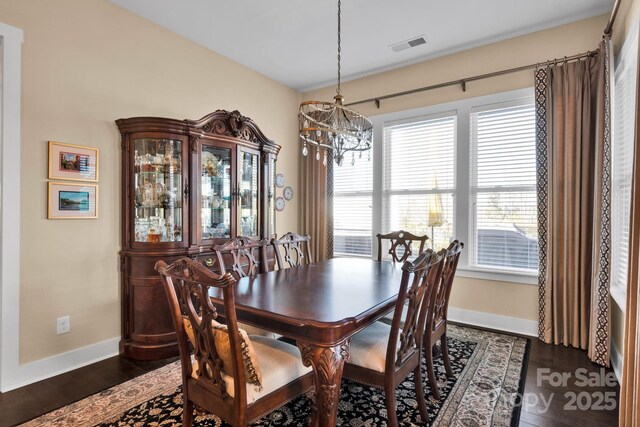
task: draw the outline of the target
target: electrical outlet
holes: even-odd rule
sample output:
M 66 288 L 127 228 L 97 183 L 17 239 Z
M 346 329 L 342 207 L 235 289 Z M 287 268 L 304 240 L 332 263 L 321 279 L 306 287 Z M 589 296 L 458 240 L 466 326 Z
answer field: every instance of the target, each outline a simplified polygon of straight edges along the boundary
M 58 335 L 68 333 L 70 332 L 70 316 L 65 316 L 57 318 L 57 333 Z

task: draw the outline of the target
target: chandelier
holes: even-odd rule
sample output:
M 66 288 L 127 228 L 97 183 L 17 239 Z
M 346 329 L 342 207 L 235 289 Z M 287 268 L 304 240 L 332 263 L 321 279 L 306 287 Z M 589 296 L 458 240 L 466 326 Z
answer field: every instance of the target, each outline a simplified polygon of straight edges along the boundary
M 343 106 L 343 97 L 341 93 L 341 1 L 338 0 L 338 37 L 337 62 L 338 66 L 336 95 L 333 103 L 322 101 L 307 101 L 300 104 L 299 113 L 299 134 L 303 144 L 302 153 L 306 157 L 311 149 L 315 149 L 315 158 L 320 161 L 322 151 L 323 165 L 327 165 L 328 152 L 331 152 L 332 157 L 338 166 L 342 166 L 345 156 L 351 151 L 351 164 L 355 164 L 355 153 L 358 152 L 360 158 L 363 152 L 371 149 L 373 126 L 370 120 L 361 114 Z

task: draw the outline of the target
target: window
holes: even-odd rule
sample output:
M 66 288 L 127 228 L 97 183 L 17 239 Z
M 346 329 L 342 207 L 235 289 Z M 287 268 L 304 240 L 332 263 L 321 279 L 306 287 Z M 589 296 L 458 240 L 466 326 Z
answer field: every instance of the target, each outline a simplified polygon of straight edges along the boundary
M 535 114 L 534 106 L 528 99 L 515 102 L 471 108 L 471 191 L 470 204 L 472 208 L 470 241 L 471 265 L 483 268 L 488 267 L 537 271 L 538 267 L 536 177 Z
M 636 25 L 627 38 L 616 61 L 614 75 L 612 129 L 612 143 L 611 191 L 612 200 L 611 235 L 612 253 L 611 290 L 612 296 L 624 311 L 627 286 L 629 231 L 632 173 L 632 165 L 634 153 L 634 132 L 636 107 L 635 102 L 637 68 L 638 36 L 638 26 Z
M 442 117 L 426 117 L 385 125 L 383 140 L 383 232 L 402 229 L 418 235 L 427 234 L 437 248 L 447 246 L 453 234 L 454 216 L 456 116 L 450 114 Z M 418 247 L 412 248 L 414 255 L 418 253 Z
M 430 237 L 427 247 L 444 248 L 454 237 L 466 243 L 458 268 L 459 275 L 535 284 L 538 265 L 535 142 L 535 117 L 532 88 L 514 91 L 371 117 L 374 124 L 374 138 L 372 162 L 356 161 L 355 166 L 346 165 L 334 168 L 334 253 L 340 254 L 376 255 L 375 234 L 403 229 L 416 234 L 426 234 Z M 440 205 L 441 215 L 433 214 Z
M 372 256 L 372 162 L 364 158 L 356 160 L 352 167 L 348 159 L 342 167 L 334 166 L 334 199 L 333 203 L 334 221 L 334 256 L 353 255 Z

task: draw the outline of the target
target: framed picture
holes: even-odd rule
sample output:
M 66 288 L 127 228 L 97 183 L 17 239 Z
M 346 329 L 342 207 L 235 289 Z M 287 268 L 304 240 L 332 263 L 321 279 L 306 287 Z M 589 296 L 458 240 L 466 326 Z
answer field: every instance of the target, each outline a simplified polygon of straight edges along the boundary
M 49 141 L 49 179 L 68 180 L 98 182 L 98 163 L 99 151 L 97 148 L 74 145 L 51 141 Z
M 71 183 L 61 182 L 48 182 L 48 219 L 94 219 L 98 218 L 98 186 L 95 184 Z

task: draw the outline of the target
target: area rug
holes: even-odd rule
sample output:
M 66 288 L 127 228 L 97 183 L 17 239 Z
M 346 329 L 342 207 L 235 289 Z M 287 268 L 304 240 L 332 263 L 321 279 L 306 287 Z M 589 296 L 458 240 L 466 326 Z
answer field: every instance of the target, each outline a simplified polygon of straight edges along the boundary
M 454 377 L 447 377 L 440 356 L 434 359 L 436 373 L 442 397 L 440 402 L 428 397 L 429 420 L 425 423 L 419 415 L 411 376 L 396 389 L 398 422 L 404 426 L 517 426 L 519 417 L 520 399 L 524 385 L 529 343 L 527 339 L 465 327 L 448 325 L 448 343 Z M 180 426 L 182 418 L 182 402 L 180 368 L 178 361 L 28 422 L 22 425 L 51 427 L 66 426 Z M 342 385 L 337 424 L 343 426 L 387 426 L 384 391 L 344 379 Z M 311 401 L 304 395 L 254 422 L 250 426 L 306 426 L 311 412 Z M 229 426 L 212 415 L 195 416 L 194 426 L 224 427 Z M 426 379 L 425 396 L 431 396 Z

